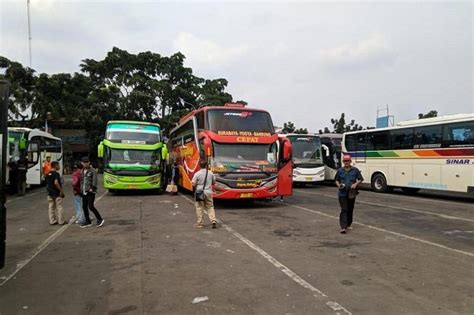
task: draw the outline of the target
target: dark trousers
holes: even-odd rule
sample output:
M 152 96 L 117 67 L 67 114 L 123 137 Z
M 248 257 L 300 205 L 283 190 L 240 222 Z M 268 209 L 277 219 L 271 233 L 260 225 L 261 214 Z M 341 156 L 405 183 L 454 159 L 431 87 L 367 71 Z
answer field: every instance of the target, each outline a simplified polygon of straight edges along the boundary
M 87 193 L 85 196 L 84 194 L 82 198 L 82 202 L 84 217 L 84 221 L 86 224 L 90 224 L 91 222 L 89 214 L 89 210 L 92 211 L 97 221 L 98 222 L 102 221 L 102 218 L 100 214 L 94 205 L 95 198 L 95 194 L 93 193 Z
M 353 221 L 353 213 L 355 202 L 355 197 L 354 199 L 350 199 L 346 196 L 347 197 L 343 197 L 339 196 L 339 202 L 341 207 L 340 218 L 340 223 L 341 229 L 345 229 L 351 225 Z

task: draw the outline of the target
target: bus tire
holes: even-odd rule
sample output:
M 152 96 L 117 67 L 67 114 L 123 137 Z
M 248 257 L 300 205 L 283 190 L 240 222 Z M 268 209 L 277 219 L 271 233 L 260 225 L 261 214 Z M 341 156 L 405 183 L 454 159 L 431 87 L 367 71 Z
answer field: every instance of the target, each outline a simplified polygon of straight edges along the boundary
M 116 190 L 112 189 L 108 189 L 108 192 L 114 194 L 116 193 Z
M 381 173 L 377 173 L 372 176 L 371 184 L 372 190 L 378 193 L 384 193 L 390 190 L 388 186 L 387 183 L 385 176 Z
M 417 194 L 415 193 L 419 192 L 420 188 L 406 187 L 402 187 L 401 190 L 406 194 Z

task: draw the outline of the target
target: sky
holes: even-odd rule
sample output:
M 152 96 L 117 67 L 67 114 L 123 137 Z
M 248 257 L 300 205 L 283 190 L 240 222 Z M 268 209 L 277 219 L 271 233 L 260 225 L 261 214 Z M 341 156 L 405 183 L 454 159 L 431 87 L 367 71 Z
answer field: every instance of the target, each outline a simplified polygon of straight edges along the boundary
M 315 132 L 331 124 L 329 119 L 339 117 L 342 112 L 363 126 L 375 126 L 377 110 L 387 105 L 396 122 L 417 118 L 418 113 L 425 113 L 433 109 L 443 115 L 474 112 L 473 63 L 473 2 L 385 1 L 303 1 L 234 1 L 207 2 L 201 1 L 77 1 L 31 0 L 32 68 L 41 73 L 78 72 L 81 60 L 88 58 L 100 60 L 115 46 L 133 53 L 152 51 L 166 56 L 181 51 L 186 57 L 185 65 L 192 68 L 195 75 L 209 79 L 224 78 L 230 81 L 227 90 L 237 100 L 246 100 L 250 107 L 267 109 L 271 114 L 275 125 L 282 126 L 284 122 L 291 121 L 297 126 Z M 0 55 L 29 65 L 26 0 L 2 0 L 0 4 Z

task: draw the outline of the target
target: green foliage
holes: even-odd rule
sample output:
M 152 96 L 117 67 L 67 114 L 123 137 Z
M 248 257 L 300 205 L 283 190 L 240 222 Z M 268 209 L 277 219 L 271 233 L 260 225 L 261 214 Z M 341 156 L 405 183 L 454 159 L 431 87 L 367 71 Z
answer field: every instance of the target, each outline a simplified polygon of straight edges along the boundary
M 168 57 L 147 51 L 136 54 L 114 47 L 103 60 L 85 59 L 80 65 L 82 73 L 67 74 L 63 73 L 50 75 L 44 73 L 36 75 L 34 70 L 23 66 L 4 57 L 0 57 L 0 73 L 5 72 L 0 77 L 12 81 L 9 107 L 11 120 L 24 119 L 24 125 L 35 127 L 43 126 L 45 119 L 65 119 L 67 123 L 74 120 L 82 122 L 90 140 L 91 147 L 95 148 L 103 134 L 107 121 L 114 119 L 140 120 L 158 122 L 166 132 L 170 131 L 182 116 L 192 110 L 205 105 L 219 106 L 232 101 L 232 96 L 225 91 L 228 81 L 222 78 L 210 80 L 193 75 L 192 69 L 184 66 L 185 56 L 179 52 Z
M 425 114 L 419 113 L 418 115 L 418 119 L 420 119 L 436 117 L 438 116 L 438 111 L 434 110 L 430 110 L 429 112 Z
M 308 132 L 307 128 L 299 128 L 297 129 L 294 124 L 290 121 L 286 123 L 285 122 L 281 133 L 284 134 L 288 134 L 292 133 L 301 134 L 308 134 Z
M 320 130 L 319 131 L 320 134 L 325 133 L 337 133 L 341 134 L 345 132 L 354 131 L 365 129 L 360 125 L 356 123 L 355 124 L 355 120 L 351 120 L 349 124 L 346 124 L 346 120 L 345 113 L 341 113 L 340 119 L 334 118 L 331 119 L 331 124 L 333 125 L 333 129 L 332 131 L 327 127 L 325 127 L 324 131 Z

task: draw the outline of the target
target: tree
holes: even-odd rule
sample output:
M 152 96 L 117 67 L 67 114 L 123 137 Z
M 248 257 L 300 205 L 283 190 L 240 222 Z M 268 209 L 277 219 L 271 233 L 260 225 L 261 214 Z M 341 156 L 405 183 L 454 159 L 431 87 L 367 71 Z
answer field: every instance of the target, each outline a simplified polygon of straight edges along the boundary
M 434 110 L 430 110 L 429 112 L 425 114 L 419 113 L 418 115 L 418 119 L 423 119 L 427 118 L 436 117 L 438 116 L 438 111 Z
M 36 78 L 34 75 L 35 71 L 27 67 L 23 67 L 20 63 L 12 61 L 4 57 L 0 56 L 0 67 L 3 71 L 5 75 L 0 75 L 0 79 L 4 79 L 9 80 L 11 84 L 10 89 L 10 94 L 8 106 L 9 111 L 8 114 L 10 120 L 16 120 L 21 118 L 24 122 L 29 116 L 24 114 L 27 111 L 31 111 L 31 117 L 36 118 L 38 117 L 38 113 L 32 108 L 36 96 L 35 91 Z
M 326 128 L 325 126 L 324 131 L 320 129 L 319 130 L 319 134 L 327 133 L 331 133 L 331 132 L 327 126 Z
M 294 133 L 299 134 L 308 134 L 308 132 L 307 128 L 300 128 L 295 130 L 294 129 Z
M 82 73 L 60 73 L 51 75 L 43 73 L 36 75 L 34 70 L 23 66 L 4 57 L 0 57 L 0 68 L 5 74 L 0 76 L 12 82 L 9 104 L 9 114 L 10 120 L 22 119 L 24 126 L 38 127 L 43 125 L 46 118 L 52 117 L 54 119 L 65 118 L 67 123 L 73 120 L 82 121 L 90 142 L 91 148 L 95 149 L 103 134 L 107 121 L 116 119 L 141 120 L 161 123 L 162 129 L 169 132 L 183 115 L 201 106 L 208 105 L 220 106 L 232 101 L 232 95 L 225 91 L 229 81 L 223 78 L 205 79 L 193 75 L 192 69 L 184 66 L 185 56 L 179 52 L 168 57 L 147 51 L 136 54 L 114 47 L 102 60 L 84 59 L 80 65 Z
M 355 120 L 351 120 L 349 124 L 346 124 L 346 120 L 345 113 L 341 113 L 341 115 L 339 119 L 335 118 L 330 119 L 332 126 L 333 124 L 333 131 L 331 132 L 329 128 L 325 126 L 324 133 L 322 130 L 318 130 L 320 134 L 325 133 L 337 133 L 341 134 L 345 132 L 354 131 L 365 129 L 360 125 L 356 123 L 355 124 Z
M 294 123 L 293 123 L 289 121 L 290 122 L 284 123 L 283 128 L 281 132 L 283 134 L 287 134 L 292 133 L 296 130 L 295 129 Z

